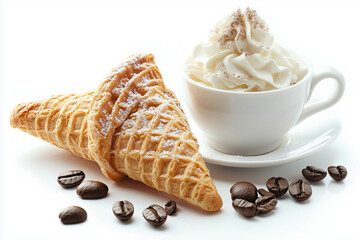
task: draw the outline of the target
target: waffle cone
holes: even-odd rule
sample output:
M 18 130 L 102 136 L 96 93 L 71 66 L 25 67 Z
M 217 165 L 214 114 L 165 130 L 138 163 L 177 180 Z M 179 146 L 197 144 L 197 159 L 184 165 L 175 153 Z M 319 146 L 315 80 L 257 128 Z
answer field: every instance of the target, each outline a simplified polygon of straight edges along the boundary
M 41 101 L 20 104 L 13 110 L 10 121 L 11 125 L 61 148 L 65 149 L 83 158 L 97 162 L 106 176 L 113 180 L 120 180 L 124 175 L 142 182 L 156 189 L 169 193 L 203 209 L 209 211 L 218 211 L 222 205 L 222 201 L 210 177 L 210 173 L 198 151 L 199 147 L 176 97 L 170 89 L 166 88 L 152 54 L 131 56 L 122 64 L 113 70 L 94 92 L 83 94 L 57 95 Z

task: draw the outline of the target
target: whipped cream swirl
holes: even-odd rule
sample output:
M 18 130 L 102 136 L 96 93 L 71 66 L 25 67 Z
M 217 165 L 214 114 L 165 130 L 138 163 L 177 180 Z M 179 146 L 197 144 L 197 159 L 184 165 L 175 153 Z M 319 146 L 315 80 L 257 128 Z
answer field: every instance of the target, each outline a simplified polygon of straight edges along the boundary
M 186 65 L 185 72 L 194 80 L 219 89 L 242 91 L 262 91 L 283 88 L 287 87 L 301 80 L 308 70 L 292 55 L 274 42 L 274 37 L 269 32 L 269 28 L 265 21 L 260 18 L 254 10 L 247 8 L 244 14 L 239 9 L 232 14 L 221 21 L 216 25 L 207 43 L 201 43 L 194 48 L 192 62 Z

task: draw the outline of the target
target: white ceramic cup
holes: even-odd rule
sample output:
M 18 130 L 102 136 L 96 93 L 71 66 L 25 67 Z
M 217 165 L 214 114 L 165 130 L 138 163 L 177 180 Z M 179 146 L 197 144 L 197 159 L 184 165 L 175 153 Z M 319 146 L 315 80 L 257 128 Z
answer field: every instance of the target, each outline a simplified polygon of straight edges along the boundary
M 191 79 L 185 72 L 184 76 L 188 95 L 186 99 L 189 107 L 190 113 L 198 126 L 205 135 L 210 145 L 215 149 L 224 153 L 236 155 L 258 155 L 267 153 L 275 149 L 281 144 L 284 137 L 291 128 L 306 118 L 331 106 L 338 102 L 344 92 L 345 84 L 343 75 L 334 68 L 327 68 L 319 72 L 313 73 L 312 65 L 306 60 L 294 54 L 307 67 L 308 71 L 304 78 L 295 84 L 286 88 L 259 92 L 238 92 L 218 89 L 204 85 Z M 307 103 L 316 85 L 321 81 L 330 78 L 336 80 L 336 87 L 330 92 L 328 96 L 314 103 Z

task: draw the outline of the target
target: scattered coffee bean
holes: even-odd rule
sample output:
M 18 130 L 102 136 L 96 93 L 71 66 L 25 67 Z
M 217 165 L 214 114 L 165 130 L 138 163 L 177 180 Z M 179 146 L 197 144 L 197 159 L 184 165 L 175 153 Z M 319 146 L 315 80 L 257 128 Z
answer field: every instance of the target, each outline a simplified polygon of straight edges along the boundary
M 279 197 L 285 194 L 287 191 L 289 187 L 288 181 L 284 178 L 280 177 L 273 177 L 267 180 L 266 185 L 268 189 L 270 192 L 275 194 L 275 196 Z
M 257 208 L 255 204 L 249 201 L 242 199 L 238 198 L 234 200 L 233 199 L 232 205 L 235 210 L 242 215 L 249 218 L 253 217 L 257 215 Z
M 333 179 L 337 181 L 341 181 L 346 178 L 347 174 L 347 170 L 344 166 L 338 165 L 340 166 L 332 166 L 328 167 L 328 170 L 329 174 Z
M 305 200 L 309 199 L 312 194 L 312 189 L 310 184 L 308 181 L 299 179 L 291 183 L 289 189 L 290 195 L 293 196 L 291 197 L 297 201 L 305 201 Z
M 133 215 L 134 211 L 134 207 L 132 203 L 128 201 L 124 200 L 126 201 L 118 201 L 113 204 L 112 209 L 112 210 L 114 214 L 119 220 L 124 221 L 128 221 Z
M 272 193 L 267 191 L 264 189 L 259 189 L 258 191 L 261 196 L 274 196 L 276 195 Z
M 159 226 L 165 223 L 165 222 L 167 218 L 167 214 L 164 208 L 159 205 L 153 204 L 154 205 L 150 205 L 148 208 L 144 209 L 142 213 L 144 218 L 152 225 L 155 226 Z
M 65 224 L 71 224 L 84 222 L 87 218 L 87 213 L 83 208 L 76 206 L 70 206 L 65 208 L 59 213 L 59 217 L 62 223 Z
M 78 186 L 77 190 L 77 194 L 83 199 L 99 199 L 107 196 L 108 191 L 108 187 L 104 183 L 97 181 L 86 181 L 84 182 Z
M 246 182 L 238 182 L 233 185 L 230 190 L 231 195 L 231 199 L 233 200 L 238 198 L 246 200 L 254 203 L 257 197 L 257 188 L 252 183 Z
M 79 170 L 71 170 L 62 173 L 58 176 L 57 181 L 62 187 L 66 188 L 70 188 L 74 187 L 78 185 L 83 181 L 85 177 L 85 173 L 83 171 Z
M 264 214 L 268 213 L 274 209 L 276 207 L 277 203 L 277 199 L 273 196 L 267 195 L 269 196 L 263 196 L 256 199 L 255 203 L 257 210 L 259 214 Z
M 266 185 L 269 191 L 269 192 L 264 189 L 257 190 L 255 186 L 248 182 L 239 182 L 233 185 L 230 190 L 232 201 L 233 199 L 232 206 L 241 215 L 251 218 L 259 214 L 265 214 L 271 212 L 276 207 L 277 203 L 276 197 L 284 195 L 289 190 L 291 197 L 299 202 L 304 201 L 310 198 L 312 194 L 312 189 L 310 183 L 306 180 L 299 179 L 293 182 L 289 185 L 288 181 L 284 178 L 280 177 L 273 177 L 267 180 Z M 327 173 L 325 170 L 312 166 L 308 166 L 302 170 L 302 173 L 305 178 L 312 181 L 320 181 L 326 177 Z M 346 178 L 347 174 L 347 170 L 344 166 L 338 165 L 340 166 L 332 166 L 328 167 L 329 174 L 335 181 L 340 181 Z M 262 196 L 257 199 L 257 191 Z
M 319 181 L 325 178 L 327 174 L 327 172 L 322 169 L 312 166 L 307 166 L 306 168 L 302 169 L 302 175 L 307 179 L 313 181 Z
M 175 201 L 168 201 L 165 205 L 165 210 L 168 215 L 171 215 L 175 213 L 177 209 L 177 206 Z

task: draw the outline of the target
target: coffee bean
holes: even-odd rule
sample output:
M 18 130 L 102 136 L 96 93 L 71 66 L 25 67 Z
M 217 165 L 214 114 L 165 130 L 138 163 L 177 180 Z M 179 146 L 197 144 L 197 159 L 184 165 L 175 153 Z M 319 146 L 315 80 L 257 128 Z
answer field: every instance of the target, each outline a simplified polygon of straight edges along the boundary
M 257 208 L 258 213 L 261 214 L 265 214 L 270 212 L 271 211 L 276 207 L 277 203 L 277 199 L 273 196 L 267 195 L 269 196 L 263 196 L 256 199 L 255 204 Z
M 167 214 L 164 208 L 158 205 L 154 204 L 152 206 L 151 204 L 148 208 L 144 209 L 142 213 L 144 218 L 152 225 L 155 226 L 159 226 L 165 223 L 165 222 L 167 218 Z
M 264 189 L 258 189 L 258 193 L 262 196 L 274 196 L 276 195 L 272 193 L 267 191 Z
M 71 170 L 62 173 L 58 175 L 57 181 L 61 186 L 65 188 L 69 188 L 74 187 L 78 185 L 83 181 L 85 177 L 85 173 L 83 171 L 79 170 Z
M 134 207 L 132 203 L 128 201 L 124 200 L 126 201 L 118 201 L 113 204 L 112 209 L 112 210 L 114 214 L 119 220 L 124 221 L 128 221 L 133 215 L 134 211 Z
M 338 165 L 340 166 L 332 166 L 328 167 L 328 170 L 329 174 L 334 180 L 339 181 L 340 181 L 346 178 L 347 174 L 347 170 L 344 166 Z
M 238 198 L 246 200 L 254 203 L 257 197 L 257 188 L 252 183 L 246 182 L 238 182 L 231 187 L 230 191 L 231 195 L 231 199 L 233 200 Z
M 168 215 L 171 215 L 175 213 L 177 209 L 177 206 L 175 201 L 168 201 L 165 205 L 165 210 Z
M 310 184 L 308 181 L 299 179 L 291 183 L 289 189 L 290 195 L 293 196 L 291 197 L 297 201 L 305 201 L 305 200 L 309 199 L 312 194 L 312 189 Z
M 322 169 L 312 166 L 307 166 L 306 168 L 302 169 L 302 175 L 307 179 L 313 181 L 319 181 L 325 178 L 327 174 L 327 172 Z
M 84 182 L 78 186 L 77 190 L 77 194 L 83 199 L 99 199 L 107 196 L 108 188 L 104 183 L 97 181 L 86 181 Z
M 70 206 L 65 208 L 59 213 L 59 217 L 62 223 L 65 224 L 71 224 L 84 222 L 87 218 L 87 213 L 83 208 L 76 206 Z
M 235 210 L 242 215 L 249 218 L 253 217 L 257 215 L 257 208 L 255 204 L 249 201 L 242 199 L 238 198 L 234 200 L 233 199 L 232 205 Z
M 284 178 L 280 177 L 273 177 L 267 180 L 266 185 L 268 189 L 270 192 L 275 194 L 275 196 L 279 197 L 285 194 L 287 191 L 289 187 L 288 181 Z

